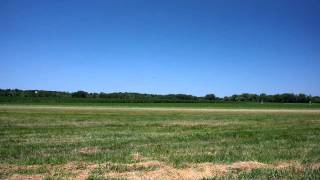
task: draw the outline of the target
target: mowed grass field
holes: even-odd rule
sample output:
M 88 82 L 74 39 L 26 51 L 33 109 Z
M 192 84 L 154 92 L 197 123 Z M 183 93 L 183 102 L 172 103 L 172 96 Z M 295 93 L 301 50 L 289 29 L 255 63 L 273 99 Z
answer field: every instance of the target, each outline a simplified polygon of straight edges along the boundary
M 126 108 L 80 107 L 13 105 L 0 105 L 0 179 L 140 179 L 260 179 L 320 179 L 320 109 L 287 110 L 241 109 L 218 109 L 209 111 L 205 109 L 171 108 Z
M 30 98 L 8 98 L 0 97 L 0 105 L 17 105 L 40 106 L 61 106 L 65 107 L 72 106 L 77 106 L 92 107 L 90 106 L 99 107 L 131 107 L 135 108 L 137 107 L 152 108 L 150 107 L 159 108 L 183 108 L 212 109 L 210 108 L 219 109 L 255 109 L 320 109 L 320 103 L 311 103 L 313 104 L 305 103 L 272 103 L 266 102 L 262 104 L 257 102 L 222 102 L 206 103 L 202 102 L 194 103 L 109 103 L 101 99 L 95 99 L 73 98 L 66 99 L 48 98 L 38 98 L 34 99 Z

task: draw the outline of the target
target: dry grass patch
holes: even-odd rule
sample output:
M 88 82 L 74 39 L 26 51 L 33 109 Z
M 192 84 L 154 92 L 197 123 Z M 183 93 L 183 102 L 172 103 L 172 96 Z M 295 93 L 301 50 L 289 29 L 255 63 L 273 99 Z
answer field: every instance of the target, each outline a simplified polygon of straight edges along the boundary
M 269 166 L 266 164 L 261 163 L 253 161 L 250 161 L 246 162 L 237 162 L 232 164 L 226 167 L 233 170 L 249 170 L 254 169 L 265 168 Z
M 313 169 L 320 169 L 320 163 L 314 163 L 313 165 L 312 163 L 310 167 Z
M 299 168 L 302 166 L 298 163 L 294 163 L 288 162 L 289 163 L 266 164 L 252 161 L 242 162 L 236 162 L 232 164 L 218 164 L 208 163 L 190 164 L 185 168 L 176 168 L 170 165 L 161 162 L 155 161 L 150 161 L 148 162 L 142 162 L 131 165 L 137 167 L 141 166 L 148 167 L 158 167 L 157 169 L 153 170 L 146 171 L 136 170 L 134 168 L 130 171 L 124 172 L 109 172 L 104 175 L 111 178 L 139 179 L 171 179 L 175 180 L 182 179 L 200 179 L 212 177 L 218 177 L 226 175 L 228 172 L 237 171 L 249 171 L 255 169 L 264 169 L 268 168 L 273 169 L 280 169 L 292 167 Z
M 17 174 L 15 175 L 14 175 L 8 178 L 8 180 L 42 180 L 43 178 L 43 176 L 37 175 L 23 175 Z
M 143 161 L 147 161 L 149 159 L 145 157 L 140 154 L 140 153 L 137 152 L 132 154 L 132 159 L 137 162 Z
M 78 152 L 82 154 L 93 154 L 97 153 L 101 151 L 102 150 L 97 147 L 85 147 L 78 150 Z
M 244 124 L 244 122 L 234 121 L 228 121 L 230 122 L 224 121 L 215 120 L 209 121 L 211 120 L 201 121 L 196 121 L 198 122 L 192 121 L 187 121 L 183 120 L 179 121 L 175 120 L 176 121 L 170 121 L 162 123 L 165 126 L 176 126 L 174 125 L 187 127 L 200 126 L 220 126 L 237 125 Z M 246 121 L 245 123 L 247 123 Z
M 232 172 L 250 171 L 256 169 L 284 169 L 293 168 L 303 170 L 308 167 L 315 169 L 320 169 L 320 163 L 316 163 L 309 165 L 302 165 L 296 162 L 280 162 L 272 164 L 266 164 L 254 161 L 238 162 L 230 164 L 221 164 L 207 163 L 189 164 L 183 168 L 177 168 L 167 163 L 156 161 L 146 161 L 128 164 L 107 163 L 97 164 L 81 162 L 74 162 L 62 165 L 47 165 L 48 172 L 37 174 L 19 174 L 17 170 L 26 169 L 35 169 L 41 166 L 7 166 L 1 165 L 1 172 L 5 171 L 12 172 L 10 177 L 6 178 L 11 180 L 24 179 L 42 179 L 47 176 L 52 177 L 56 177 L 66 179 L 73 179 L 84 180 L 90 177 L 119 178 L 132 179 L 170 179 L 174 180 L 183 179 L 200 179 L 212 177 L 222 177 Z M 137 160 L 141 160 L 140 154 Z M 135 157 L 139 153 L 132 155 Z

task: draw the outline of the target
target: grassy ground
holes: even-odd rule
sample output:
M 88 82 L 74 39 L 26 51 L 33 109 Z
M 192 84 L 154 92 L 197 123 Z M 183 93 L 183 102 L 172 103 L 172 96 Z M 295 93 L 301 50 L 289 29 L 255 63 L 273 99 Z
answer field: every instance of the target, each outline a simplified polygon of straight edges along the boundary
M 241 178 L 245 179 L 294 178 L 308 178 L 315 179 L 320 178 L 320 112 L 297 112 L 293 113 L 283 112 L 237 112 L 149 111 L 123 110 L 113 109 L 97 110 L 93 108 L 79 110 L 63 108 L 56 109 L 46 108 L 15 108 L 15 106 L 0 106 L 0 179 L 12 177 L 18 178 L 27 177 L 52 179 L 53 178 L 84 178 L 95 179 L 111 177 L 124 177 L 131 178 L 135 176 L 143 177 L 145 175 L 157 177 L 181 178 L 186 173 L 190 173 L 192 179 L 200 178 L 216 178 L 220 179 Z
M 311 104 L 307 103 L 266 103 L 260 104 L 262 103 L 244 102 L 232 102 L 202 103 L 102 103 L 90 102 L 92 103 L 82 102 L 73 103 L 61 102 L 57 103 L 57 102 L 15 102 L 3 101 L 5 102 L 0 102 L 0 106 L 3 105 L 30 105 L 35 106 L 33 105 L 44 106 L 82 106 L 86 107 L 90 106 L 99 107 L 129 107 L 162 108 L 204 108 L 208 109 L 213 108 L 218 109 L 216 108 L 239 109 L 320 109 L 320 103 L 315 103 Z
M 119 100 L 106 99 L 100 98 L 66 98 L 44 97 L 0 97 L 0 104 L 13 105 L 22 105 L 20 104 L 29 105 L 43 105 L 66 106 L 95 106 L 118 107 L 162 107 L 166 108 L 170 107 L 177 108 L 221 108 L 250 108 L 257 109 L 255 108 L 267 109 L 265 108 L 272 109 L 312 109 L 316 108 L 320 109 L 320 103 L 312 103 L 311 105 L 308 103 L 268 103 L 266 102 L 262 104 L 258 102 L 217 102 L 209 103 L 201 102 L 194 103 L 190 102 L 170 103 L 132 103 L 119 103 Z

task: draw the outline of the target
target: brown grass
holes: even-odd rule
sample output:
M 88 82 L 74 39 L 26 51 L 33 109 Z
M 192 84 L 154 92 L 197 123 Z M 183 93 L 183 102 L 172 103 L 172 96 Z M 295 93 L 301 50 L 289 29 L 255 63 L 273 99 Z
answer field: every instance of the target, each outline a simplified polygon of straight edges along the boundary
M 137 152 L 132 154 L 132 159 L 137 162 L 143 161 L 147 161 L 149 159 L 143 156 Z
M 79 152 L 83 154 L 94 154 L 100 152 L 100 149 L 97 147 L 86 147 L 79 149 L 78 153 Z
M 311 168 L 316 169 L 320 169 L 320 163 L 313 163 L 315 164 L 311 164 Z
M 267 164 L 252 161 L 242 162 L 236 162 L 232 164 L 220 164 L 206 163 L 192 164 L 185 168 L 176 168 L 167 164 L 156 161 L 149 161 L 147 162 L 141 162 L 138 164 L 133 164 L 136 166 L 142 166 L 147 167 L 154 166 L 158 166 L 159 168 L 155 170 L 151 171 L 141 171 L 119 172 L 114 172 L 106 173 L 105 176 L 113 178 L 139 179 L 170 179 L 174 180 L 183 179 L 201 179 L 205 178 L 218 176 L 222 176 L 233 170 L 248 171 L 253 169 L 272 168 L 276 169 L 281 168 L 287 168 L 294 164 L 289 163 Z
M 8 180 L 42 180 L 43 178 L 42 176 L 38 175 L 21 175 L 17 174 L 15 175 L 14 175 L 8 178 Z
M 266 168 L 275 169 L 285 169 L 291 167 L 302 169 L 307 167 L 311 167 L 315 169 L 320 169 L 320 163 L 316 163 L 308 165 L 302 165 L 297 162 L 292 161 L 286 162 L 280 162 L 273 164 L 266 164 L 254 161 L 238 162 L 230 164 L 222 164 L 206 163 L 190 164 L 183 168 L 177 168 L 169 164 L 162 162 L 149 160 L 130 164 L 115 164 L 109 163 L 95 164 L 91 164 L 83 162 L 74 162 L 63 165 L 47 165 L 51 172 L 42 174 L 26 175 L 22 175 L 13 172 L 19 169 L 33 169 L 41 166 L 9 166 L 1 165 L 1 172 L 12 172 L 10 177 L 7 178 L 11 180 L 24 179 L 30 179 L 35 180 L 42 179 L 46 176 L 50 176 L 58 169 L 71 174 L 71 176 L 66 176 L 62 179 L 73 179 L 82 180 L 87 179 L 94 169 L 100 167 L 107 167 L 108 165 L 119 166 L 125 166 L 127 167 L 125 172 L 121 171 L 120 172 L 114 171 L 106 171 L 104 175 L 105 177 L 114 178 L 137 179 L 155 179 L 153 180 L 162 179 L 170 179 L 174 180 L 183 179 L 201 179 L 211 177 L 223 176 L 230 172 L 235 170 L 240 171 L 249 171 L 255 169 L 262 169 Z M 133 158 L 137 161 L 145 160 L 146 159 L 137 153 L 133 154 Z
M 163 124 L 165 126 L 170 126 L 175 125 L 188 127 L 199 126 L 221 126 L 236 125 L 245 124 L 246 122 L 231 121 L 229 122 L 222 121 L 216 120 L 212 121 L 208 120 L 200 122 L 191 121 L 179 120 L 181 121 L 175 120 L 173 121 L 160 123 Z

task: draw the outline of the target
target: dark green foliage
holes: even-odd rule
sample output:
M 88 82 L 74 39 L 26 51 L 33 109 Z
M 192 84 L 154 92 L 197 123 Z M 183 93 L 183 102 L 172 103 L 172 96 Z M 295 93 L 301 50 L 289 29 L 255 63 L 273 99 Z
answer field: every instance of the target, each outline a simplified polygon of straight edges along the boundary
M 84 91 L 78 91 L 73 93 L 70 95 L 74 98 L 87 98 L 89 94 L 90 93 L 88 93 Z
M 213 94 L 208 94 L 203 98 L 210 101 L 212 101 L 216 100 L 216 96 Z
M 101 103 L 193 103 L 226 102 L 266 102 L 289 103 L 307 103 L 311 102 L 316 103 L 320 103 L 320 96 L 308 96 L 304 94 L 296 94 L 288 93 L 271 95 L 261 94 L 260 95 L 254 94 L 245 93 L 238 95 L 227 96 L 223 98 L 216 97 L 214 94 L 209 94 L 203 97 L 199 97 L 190 95 L 182 94 L 172 94 L 164 95 L 148 94 L 120 92 L 118 93 L 90 93 L 83 91 L 79 91 L 71 93 L 66 92 L 35 90 L 4 89 L 0 89 L 0 96 L 2 99 L 0 102 L 10 102 L 14 101 L 19 102 L 30 102 L 30 103 L 39 101 L 43 102 L 64 103 L 72 103 L 83 102 L 90 103 L 94 102 Z M 81 99 L 79 100 L 69 100 L 71 99 Z M 43 100 L 43 98 L 47 98 L 47 100 Z M 85 99 L 91 99 L 89 100 L 83 100 Z

